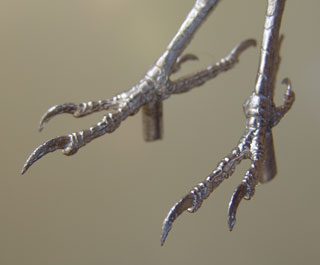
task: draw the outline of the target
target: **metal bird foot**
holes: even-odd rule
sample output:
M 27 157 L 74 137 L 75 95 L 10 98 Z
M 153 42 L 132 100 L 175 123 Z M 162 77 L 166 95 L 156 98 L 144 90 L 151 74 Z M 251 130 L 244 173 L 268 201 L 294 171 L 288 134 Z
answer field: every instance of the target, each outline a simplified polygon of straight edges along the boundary
M 164 221 L 162 229 L 161 241 L 161 245 L 163 245 L 174 221 L 186 210 L 192 213 L 196 211 L 201 207 L 202 203 L 223 181 L 233 174 L 236 166 L 244 159 L 251 159 L 251 165 L 240 185 L 236 189 L 233 194 L 229 204 L 228 215 L 228 224 L 231 232 L 235 224 L 237 208 L 243 198 L 249 200 L 255 194 L 255 188 L 258 183 L 264 183 L 270 181 L 277 173 L 273 142 L 272 129 L 290 109 L 296 96 L 292 90 L 290 80 L 286 78 L 281 82 L 288 86 L 284 96 L 284 101 L 283 105 L 276 107 L 273 100 L 274 85 L 280 60 L 279 51 L 283 39 L 282 35 L 279 39 L 279 32 L 285 0 L 269 0 L 260 57 L 260 62 L 255 89 L 251 95 L 246 101 L 243 106 L 246 119 L 246 129 L 237 146 L 233 149 L 229 155 L 222 159 L 215 170 L 202 182 L 196 186 L 183 198 L 173 206 Z
M 107 100 L 91 101 L 79 104 L 69 103 L 55 106 L 49 109 L 43 116 L 40 123 L 40 132 L 49 120 L 59 114 L 68 113 L 77 118 L 101 111 L 107 112 L 100 122 L 88 129 L 55 138 L 48 141 L 36 148 L 26 161 L 21 172 L 23 174 L 39 159 L 45 155 L 58 149 L 62 149 L 65 155 L 73 155 L 82 147 L 94 139 L 108 133 L 114 132 L 127 117 L 136 114 L 142 107 L 143 111 L 143 134 L 146 141 L 153 141 L 162 138 L 162 101 L 174 94 L 187 92 L 194 88 L 202 85 L 219 74 L 232 68 L 238 61 L 240 54 L 247 48 L 256 44 L 255 40 L 249 39 L 237 45 L 225 58 L 201 71 L 173 81 L 170 78 L 172 74 L 178 71 L 183 63 L 192 60 L 198 60 L 194 54 L 182 54 L 198 29 L 220 1 L 218 0 L 196 0 L 195 4 L 185 20 L 163 54 L 134 87 Z M 289 79 L 284 79 L 283 83 L 287 85 L 283 106 L 276 107 L 273 101 L 273 91 L 280 59 L 279 50 L 282 38 L 279 39 L 279 32 L 285 0 L 269 0 L 261 50 L 260 61 L 255 89 L 244 105 L 244 110 L 246 117 L 246 129 L 237 146 L 220 162 L 215 170 L 206 179 L 191 190 L 186 196 L 173 206 L 164 221 L 161 239 L 161 244 L 163 245 L 174 221 L 181 214 L 185 211 L 194 212 L 199 209 L 202 203 L 222 181 L 232 175 L 236 166 L 244 159 L 251 159 L 251 165 L 243 180 L 233 193 L 229 206 L 228 223 L 231 231 L 235 224 L 237 208 L 242 199 L 250 199 L 254 194 L 256 185 L 270 180 L 276 175 L 276 164 L 273 144 L 272 129 L 292 106 L 295 97 Z
M 197 56 L 190 54 L 181 55 L 190 42 L 195 33 L 205 19 L 212 11 L 219 1 L 213 0 L 197 0 L 195 4 L 177 33 L 163 54 L 136 85 L 129 90 L 115 96 L 108 100 L 90 101 L 86 103 L 76 104 L 70 103 L 54 106 L 47 111 L 43 116 L 40 122 L 40 132 L 44 126 L 50 119 L 59 114 L 66 113 L 72 114 L 76 118 L 83 117 L 96 112 L 103 111 L 107 111 L 107 113 L 100 122 L 88 129 L 72 133 L 66 136 L 57 137 L 46 142 L 36 148 L 26 161 L 21 172 L 23 175 L 32 164 L 45 155 L 58 149 L 62 149 L 65 155 L 73 155 L 82 147 L 94 139 L 108 133 L 113 133 L 127 117 L 136 114 L 141 107 L 143 110 L 143 134 L 146 141 L 153 141 L 162 138 L 162 101 L 168 98 L 173 94 L 183 93 L 189 91 L 193 88 L 200 86 L 220 73 L 229 70 L 236 64 L 241 53 L 250 46 L 255 46 L 255 40 L 249 39 L 239 44 L 232 50 L 230 54 L 215 64 L 209 66 L 203 70 L 173 81 L 170 80 L 171 74 L 177 72 L 183 63 L 193 60 L 197 60 Z
M 251 159 L 251 165 L 240 185 L 236 189 L 233 194 L 229 204 L 228 217 L 228 225 L 231 232 L 236 222 L 236 214 L 240 201 L 244 198 L 249 200 L 254 194 L 257 183 L 264 183 L 272 179 L 276 173 L 276 166 L 273 143 L 272 134 L 271 130 L 291 107 L 295 98 L 289 79 L 284 79 L 283 83 L 287 85 L 287 89 L 284 96 L 284 103 L 281 107 L 276 107 L 271 103 L 272 109 L 269 109 L 270 103 L 262 96 L 258 95 L 254 92 L 244 104 L 244 110 L 246 117 L 246 129 L 236 148 L 233 149 L 230 154 L 220 161 L 215 170 L 202 182 L 196 186 L 182 199 L 173 206 L 163 223 L 161 243 L 163 245 L 175 219 L 186 210 L 192 213 L 196 211 L 201 207 L 202 203 L 222 182 L 225 179 L 232 175 L 237 165 L 244 159 Z

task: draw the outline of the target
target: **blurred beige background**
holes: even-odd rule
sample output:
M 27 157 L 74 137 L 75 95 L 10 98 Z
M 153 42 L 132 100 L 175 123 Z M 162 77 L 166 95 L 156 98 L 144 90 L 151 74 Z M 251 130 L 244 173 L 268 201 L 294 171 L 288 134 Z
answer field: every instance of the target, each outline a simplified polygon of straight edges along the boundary
M 0 65 L 1 98 L 0 259 L 0 265 L 45 265 L 128 264 L 132 265 L 209 264 L 300 264 L 319 264 L 319 148 L 319 60 L 319 1 L 288 0 L 281 29 L 286 36 L 282 50 L 282 59 L 276 90 L 276 102 L 280 105 L 284 88 L 279 81 L 286 76 L 291 77 L 296 94 L 294 107 L 274 130 L 274 136 L 278 166 L 278 176 L 270 183 L 258 187 L 253 200 L 243 202 L 238 212 L 238 222 L 232 234 L 228 231 L 226 218 L 229 199 L 249 165 L 248 161 L 240 165 L 233 176 L 228 180 L 207 200 L 196 214 L 184 214 L 176 221 L 164 247 L 159 247 L 162 222 L 171 206 L 212 171 L 220 159 L 234 147 L 244 129 L 243 103 L 253 89 L 257 69 L 259 48 L 252 48 L 245 52 L 236 68 L 219 76 L 202 87 L 186 94 L 172 97 L 164 103 L 164 140 L 148 144 L 142 140 L 141 113 L 129 119 L 114 133 L 97 139 L 71 157 L 65 157 L 59 152 L 46 156 L 38 162 L 22 177 L 19 173 L 26 158 L 36 146 L 53 137 L 82 129 L 92 125 L 101 119 L 103 112 L 78 120 L 68 115 L 60 116 L 51 121 L 40 135 L 37 129 L 39 118 L 51 106 L 59 103 L 106 99 L 134 85 L 164 50 L 193 5 L 194 0 L 90 0 L 1 0 L 0 7 L 1 60 Z M 181 74 L 194 71 L 218 60 L 229 52 L 236 43 L 251 36 L 261 41 L 266 1 L 242 0 L 222 2 L 197 34 L 187 51 L 199 55 L 200 61 L 186 64 Z

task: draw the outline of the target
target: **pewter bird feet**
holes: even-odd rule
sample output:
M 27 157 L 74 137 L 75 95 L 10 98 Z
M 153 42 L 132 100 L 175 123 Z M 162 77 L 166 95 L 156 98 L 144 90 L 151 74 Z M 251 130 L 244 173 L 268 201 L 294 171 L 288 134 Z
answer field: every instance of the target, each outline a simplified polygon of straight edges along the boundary
M 107 133 L 111 133 L 119 127 L 122 121 L 128 117 L 137 113 L 141 107 L 154 102 L 160 102 L 166 99 L 171 95 L 186 92 L 205 83 L 219 74 L 232 68 L 238 62 L 238 58 L 245 49 L 256 44 L 255 40 L 249 39 L 237 44 L 230 54 L 215 64 L 208 66 L 205 70 L 186 76 L 174 81 L 167 78 L 157 76 L 158 72 L 153 72 L 154 76 L 150 76 L 149 73 L 135 86 L 129 90 L 119 94 L 108 100 L 91 101 L 77 105 L 72 103 L 63 104 L 54 106 L 47 111 L 42 117 L 40 123 L 40 132 L 47 122 L 57 115 L 66 113 L 71 114 L 76 118 L 83 117 L 101 111 L 106 111 L 108 112 L 99 123 L 87 129 L 64 136 L 57 137 L 46 142 L 34 150 L 25 163 L 21 172 L 23 174 L 29 169 L 31 165 L 45 155 L 58 149 L 62 149 L 65 155 L 70 155 L 74 154 L 82 147 L 94 139 Z M 175 64 L 171 73 L 179 70 L 182 64 L 188 61 L 197 59 L 196 55 L 186 54 L 177 59 Z M 156 69 L 160 67 L 155 66 Z
M 256 141 L 264 142 L 263 144 L 265 148 L 261 148 L 260 154 L 265 152 L 264 157 L 261 157 L 256 160 L 256 162 L 254 158 L 251 168 L 247 172 L 244 179 L 241 184 L 237 187 L 232 196 L 231 200 L 229 204 L 228 215 L 228 224 L 231 232 L 236 222 L 236 215 L 237 209 L 240 203 L 243 198 L 248 200 L 251 199 L 254 194 L 256 185 L 260 182 L 263 183 L 268 181 L 272 179 L 275 175 L 267 176 L 266 179 L 263 175 L 268 174 L 264 171 L 269 171 L 276 168 L 275 161 L 270 162 L 270 160 L 274 160 L 273 147 L 271 128 L 267 128 L 267 132 L 263 132 L 252 138 Z M 288 85 L 286 91 L 284 95 L 284 104 L 278 107 L 274 107 L 274 113 L 272 118 L 271 116 L 272 123 L 270 127 L 274 127 L 281 119 L 291 108 L 295 99 L 295 94 L 292 88 L 290 79 L 286 78 L 282 80 L 282 84 Z M 254 144 L 251 142 L 251 149 L 256 149 Z M 267 163 L 267 168 L 263 168 L 262 163 Z M 272 148 L 271 154 L 267 152 Z M 257 146 L 259 149 L 259 145 L 256 145 Z
M 118 101 L 122 99 L 121 94 L 113 98 L 113 100 L 107 100 L 91 101 L 82 103 L 78 105 L 73 103 L 69 103 L 58 105 L 53 106 L 46 112 L 45 112 L 40 121 L 39 131 L 42 131 L 46 123 L 50 120 L 57 115 L 66 113 L 71 114 L 76 118 L 84 117 L 93 113 L 105 110 L 116 109 L 122 104 Z M 188 61 L 194 60 L 198 60 L 198 57 L 192 54 L 186 54 L 177 58 L 176 64 L 174 65 L 172 73 L 178 72 L 181 68 L 182 64 Z
M 195 212 L 200 208 L 203 202 L 222 182 L 225 179 L 232 175 L 237 165 L 244 159 L 251 159 L 251 167 L 246 173 L 242 182 L 235 190 L 230 201 L 228 211 L 228 225 L 231 232 L 236 222 L 236 213 L 239 205 L 242 199 L 251 199 L 258 183 L 264 183 L 271 180 L 276 175 L 276 165 L 274 153 L 272 133 L 271 129 L 290 109 L 294 101 L 295 96 L 291 86 L 290 80 L 286 78 L 281 82 L 288 86 L 284 97 L 284 104 L 279 107 L 275 107 L 273 103 L 268 100 L 262 95 L 253 92 L 244 105 L 244 109 L 246 117 L 246 129 L 236 148 L 218 164 L 217 168 L 202 182 L 196 186 L 184 197 L 172 207 L 163 223 L 161 238 L 161 245 L 163 245 L 170 230 L 171 230 L 173 223 L 184 211 Z

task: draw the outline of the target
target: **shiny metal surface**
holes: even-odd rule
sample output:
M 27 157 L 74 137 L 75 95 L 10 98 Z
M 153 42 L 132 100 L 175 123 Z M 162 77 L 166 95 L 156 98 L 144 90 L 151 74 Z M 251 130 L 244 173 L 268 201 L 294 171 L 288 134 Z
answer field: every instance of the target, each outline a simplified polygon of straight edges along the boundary
M 287 85 L 283 105 L 276 107 L 273 100 L 274 94 L 274 86 L 279 63 L 280 63 L 279 51 L 282 37 L 279 38 L 279 33 L 285 0 L 269 0 L 264 28 L 259 67 L 255 89 L 243 106 L 246 119 L 246 126 L 245 131 L 238 144 L 231 152 L 228 156 L 221 160 L 216 169 L 202 182 L 195 187 L 182 199 L 173 206 L 164 221 L 162 230 L 161 243 L 163 245 L 174 221 L 181 214 L 185 211 L 194 212 L 198 210 L 201 206 L 203 201 L 226 179 L 234 172 L 236 165 L 240 163 L 243 159 L 251 159 L 251 165 L 240 185 L 235 190 L 229 203 L 228 218 L 228 224 L 231 232 L 236 222 L 236 214 L 239 204 L 243 198 L 248 199 L 252 198 L 255 192 L 255 188 L 258 183 L 264 183 L 270 181 L 276 175 L 276 165 L 273 142 L 272 129 L 290 109 L 295 99 L 295 95 L 291 87 L 290 79 L 285 78 L 282 83 Z
M 234 48 L 230 54 L 215 64 L 209 66 L 204 70 L 181 78 L 173 81 L 170 80 L 170 75 L 176 72 L 184 62 L 196 59 L 194 55 L 187 54 L 181 57 L 181 54 L 190 42 L 195 33 L 202 23 L 213 10 L 219 1 L 215 0 L 197 0 L 187 17 L 165 51 L 139 82 L 129 90 L 119 94 L 108 100 L 102 100 L 95 102 L 82 103 L 78 105 L 72 103 L 57 105 L 49 109 L 42 117 L 40 123 L 40 130 L 42 130 L 45 124 L 53 117 L 59 114 L 66 113 L 72 114 L 76 118 L 85 116 L 100 111 L 106 110 L 109 113 L 103 117 L 101 121 L 88 129 L 73 133 L 66 136 L 59 136 L 44 143 L 34 150 L 25 163 L 21 172 L 23 174 L 27 171 L 30 166 L 46 154 L 54 151 L 58 149 L 62 149 L 65 155 L 73 155 L 82 147 L 96 138 L 108 133 L 115 131 L 126 118 L 137 113 L 141 107 L 144 107 L 143 115 L 144 129 L 144 137 L 147 141 L 151 141 L 162 138 L 162 101 L 170 97 L 170 95 L 189 91 L 193 88 L 200 86 L 220 73 L 229 70 L 236 64 L 241 53 L 249 47 L 255 45 L 255 41 L 251 39 L 243 41 Z
M 251 39 L 244 41 L 236 46 L 229 55 L 200 72 L 186 76 L 174 81 L 170 80 L 171 74 L 177 71 L 185 61 L 197 59 L 194 55 L 181 56 L 183 52 L 202 23 L 212 11 L 219 1 L 202 1 L 198 0 L 164 53 L 137 84 L 129 90 L 115 96 L 110 100 L 91 101 L 77 105 L 72 103 L 57 105 L 49 109 L 42 118 L 40 124 L 40 131 L 52 117 L 66 112 L 77 118 L 86 116 L 95 112 L 104 110 L 108 112 L 101 121 L 88 129 L 51 139 L 38 147 L 29 157 L 23 167 L 22 174 L 26 172 L 30 166 L 47 153 L 62 149 L 65 155 L 73 155 L 82 147 L 96 138 L 108 133 L 114 132 L 127 117 L 136 114 L 142 106 L 143 110 L 144 137 L 147 142 L 162 138 L 162 101 L 174 94 L 184 93 L 203 84 L 220 73 L 229 70 L 238 62 L 238 58 L 243 51 L 249 47 L 255 45 L 255 41 Z M 271 129 L 277 124 L 293 104 L 294 96 L 289 79 L 284 79 L 283 83 L 287 85 L 283 106 L 276 107 L 273 101 L 273 93 L 276 76 L 280 59 L 278 54 L 281 41 L 279 34 L 280 26 L 285 0 L 269 0 L 262 44 L 260 62 L 255 89 L 244 105 L 244 110 L 246 117 L 246 129 L 236 148 L 218 164 L 217 168 L 207 177 L 205 181 L 199 184 L 172 208 L 164 222 L 161 243 L 163 244 L 176 218 L 184 211 L 194 212 L 200 208 L 202 203 L 222 181 L 232 175 L 236 166 L 244 159 L 250 159 L 252 163 L 242 182 L 235 191 L 229 205 L 229 217 L 228 222 L 230 230 L 234 227 L 236 219 L 236 212 L 239 204 L 243 198 L 250 199 L 254 194 L 256 185 L 270 180 L 276 175 L 276 167 Z
M 297 99 L 288 114 L 272 131 L 278 172 L 273 180 L 257 186 L 254 198 L 239 204 L 236 225 L 231 233 L 228 228 L 227 218 L 229 201 L 234 190 L 241 182 L 251 162 L 248 158 L 236 166 L 235 172 L 212 193 L 195 214 L 184 213 L 175 221 L 164 246 L 160 248 L 160 238 L 162 223 L 171 207 L 214 170 L 218 162 L 236 146 L 245 129 L 245 118 L 241 107 L 255 87 L 267 1 L 246 0 L 240 1 L 221 1 L 199 30 L 182 55 L 189 53 L 196 54 L 200 61 L 189 61 L 182 65 L 179 72 L 170 76 L 171 81 L 214 64 L 227 54 L 237 42 L 250 37 L 257 39 L 259 45 L 244 52 L 234 69 L 183 95 L 171 96 L 164 104 L 164 140 L 148 143 L 143 141 L 141 128 L 142 112 L 125 120 L 115 132 L 92 141 L 75 155 L 66 158 L 59 150 L 44 156 L 21 177 L 20 169 L 33 149 L 51 138 L 88 128 L 100 120 L 108 111 L 97 112 L 76 120 L 72 114 L 59 115 L 46 124 L 42 134 L 38 132 L 40 117 L 52 106 L 63 103 L 78 103 L 110 98 L 132 87 L 163 52 L 194 4 L 196 0 L 112 0 L 74 1 L 2 0 L 1 10 L 1 105 L 2 109 L 1 124 L 1 167 L 0 190 L 1 214 L 0 264 L 11 265 L 22 264 L 27 265 L 148 264 L 161 265 L 166 264 L 201 265 L 214 264 L 260 265 L 281 264 L 299 265 L 319 263 L 320 216 L 318 199 L 320 182 L 318 168 L 320 124 L 320 94 L 318 73 L 320 38 L 318 33 L 320 1 L 286 1 L 280 32 L 286 35 L 281 46 L 281 63 L 277 76 L 274 101 L 276 106 L 281 105 L 286 86 L 280 84 L 283 77 L 289 76 Z

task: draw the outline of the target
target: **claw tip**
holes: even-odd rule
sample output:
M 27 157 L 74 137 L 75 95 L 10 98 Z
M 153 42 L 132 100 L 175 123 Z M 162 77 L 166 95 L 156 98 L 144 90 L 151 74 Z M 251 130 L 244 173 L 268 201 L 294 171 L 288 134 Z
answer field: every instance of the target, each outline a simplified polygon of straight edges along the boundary
M 234 226 L 235 226 L 236 221 L 235 217 L 230 216 L 228 221 L 229 231 L 231 232 L 232 231 Z
M 172 225 L 172 223 L 170 222 L 168 222 L 167 218 L 164 222 L 162 230 L 161 241 L 161 246 L 163 246 L 167 237 L 168 234 L 171 229 Z
M 28 168 L 29 167 L 25 164 L 22 169 L 21 171 L 21 175 L 24 175 Z
M 253 45 L 251 46 L 256 47 L 257 45 L 257 41 L 254 39 L 248 39 L 248 46 Z
M 48 121 L 49 120 L 47 116 L 47 113 L 45 113 L 41 119 L 39 123 L 39 132 L 40 132 L 44 129 L 45 125 Z
M 21 171 L 21 175 L 24 175 L 26 172 L 37 159 L 34 162 L 33 156 L 34 158 L 34 153 L 32 153 L 28 158 L 23 166 L 22 170 Z

